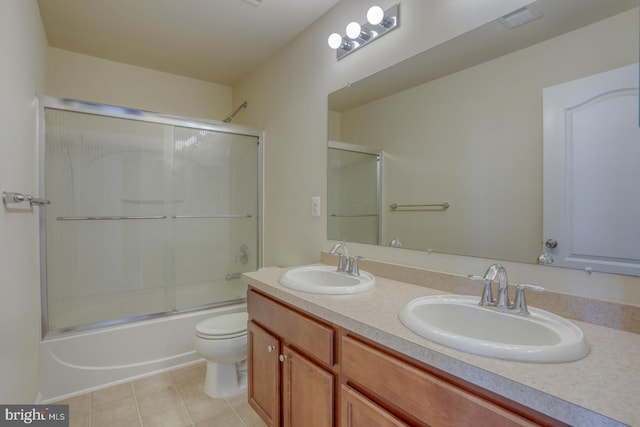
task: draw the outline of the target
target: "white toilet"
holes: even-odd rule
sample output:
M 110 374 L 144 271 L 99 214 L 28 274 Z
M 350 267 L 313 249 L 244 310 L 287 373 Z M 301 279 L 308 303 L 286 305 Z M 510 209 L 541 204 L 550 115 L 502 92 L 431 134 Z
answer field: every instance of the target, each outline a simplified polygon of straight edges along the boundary
M 214 398 L 235 395 L 245 390 L 247 385 L 247 327 L 248 315 L 245 311 L 217 316 L 201 321 L 196 325 L 195 338 L 195 350 L 207 360 L 207 366 L 204 390 L 207 395 Z

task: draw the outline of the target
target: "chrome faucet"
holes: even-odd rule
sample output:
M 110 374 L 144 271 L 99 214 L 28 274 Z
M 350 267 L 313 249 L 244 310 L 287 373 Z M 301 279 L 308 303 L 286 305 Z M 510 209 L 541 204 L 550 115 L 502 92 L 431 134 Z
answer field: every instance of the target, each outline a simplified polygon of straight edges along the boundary
M 484 276 L 485 287 L 480 304 L 483 305 L 494 305 L 501 308 L 511 308 L 512 304 L 509 298 L 508 289 L 508 280 L 505 268 L 500 264 L 492 264 L 487 270 Z M 497 277 L 499 284 L 497 300 L 494 300 L 492 296 L 491 284 Z
M 347 272 L 351 267 L 349 250 L 345 242 L 344 241 L 334 244 L 328 253 L 330 254 L 339 256 L 338 263 L 337 271 L 342 272 Z M 342 253 L 339 252 L 341 249 Z
M 528 284 L 520 284 L 516 286 L 516 296 L 513 304 L 510 300 L 508 292 L 508 280 L 505 268 L 500 264 L 492 264 L 487 270 L 484 277 L 476 276 L 468 276 L 474 280 L 484 280 L 484 285 L 483 292 L 479 305 L 482 306 L 494 307 L 508 312 L 520 315 L 528 315 L 529 313 L 525 299 L 524 290 L 529 289 L 539 292 L 544 291 L 544 287 Z M 493 299 L 492 284 L 497 278 L 499 286 L 497 299 Z
M 344 272 L 353 276 L 358 276 L 361 274 L 359 272 L 358 261 L 363 258 L 359 256 L 351 257 L 349 250 L 345 242 L 344 241 L 337 243 L 330 249 L 329 253 L 333 255 L 339 255 L 337 271 Z M 341 251 L 342 253 L 338 252 Z

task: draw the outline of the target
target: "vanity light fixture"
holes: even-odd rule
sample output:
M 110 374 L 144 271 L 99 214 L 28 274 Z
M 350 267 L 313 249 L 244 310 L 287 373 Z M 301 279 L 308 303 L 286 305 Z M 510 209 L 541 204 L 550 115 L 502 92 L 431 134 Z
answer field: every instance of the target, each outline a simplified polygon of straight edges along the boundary
M 328 41 L 329 46 L 333 49 L 336 49 L 348 51 L 354 48 L 353 43 L 349 41 L 344 39 L 339 33 L 334 33 L 329 36 Z
M 338 33 L 331 34 L 328 39 L 328 43 L 331 48 L 336 50 L 338 60 L 371 42 L 399 26 L 399 4 L 396 4 L 385 10 L 378 6 L 374 6 L 369 9 L 367 13 L 367 22 L 363 24 L 354 21 L 348 24 L 345 30 L 346 36 L 343 36 Z
M 367 15 L 367 20 L 370 24 L 374 25 L 378 25 L 379 24 L 383 21 L 384 17 L 384 13 L 383 9 L 379 6 L 373 6 L 368 10 Z

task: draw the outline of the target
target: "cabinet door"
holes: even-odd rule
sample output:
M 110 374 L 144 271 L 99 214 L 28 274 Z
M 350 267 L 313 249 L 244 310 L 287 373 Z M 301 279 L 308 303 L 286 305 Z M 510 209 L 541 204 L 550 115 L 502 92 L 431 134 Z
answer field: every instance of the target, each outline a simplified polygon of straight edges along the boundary
M 249 322 L 248 331 L 248 367 L 249 371 L 248 400 L 251 406 L 269 427 L 277 427 L 280 423 L 280 364 L 279 360 L 280 350 L 280 344 L 277 338 L 260 327 L 253 322 Z
M 373 426 L 382 427 L 408 427 L 409 425 L 403 422 L 373 402 L 354 390 L 347 386 L 342 385 L 341 390 L 341 410 L 340 423 L 341 427 L 369 427 Z
M 289 347 L 285 345 L 283 355 L 283 425 L 293 427 L 330 427 L 334 425 L 334 375 L 309 360 Z

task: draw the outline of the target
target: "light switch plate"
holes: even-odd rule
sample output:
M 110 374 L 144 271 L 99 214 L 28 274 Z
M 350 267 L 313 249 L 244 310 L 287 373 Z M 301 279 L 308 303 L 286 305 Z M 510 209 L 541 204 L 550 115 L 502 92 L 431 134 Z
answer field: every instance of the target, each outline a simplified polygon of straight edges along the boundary
M 320 197 L 318 196 L 313 196 L 311 199 L 311 215 L 315 217 L 319 217 L 321 214 L 321 204 Z

